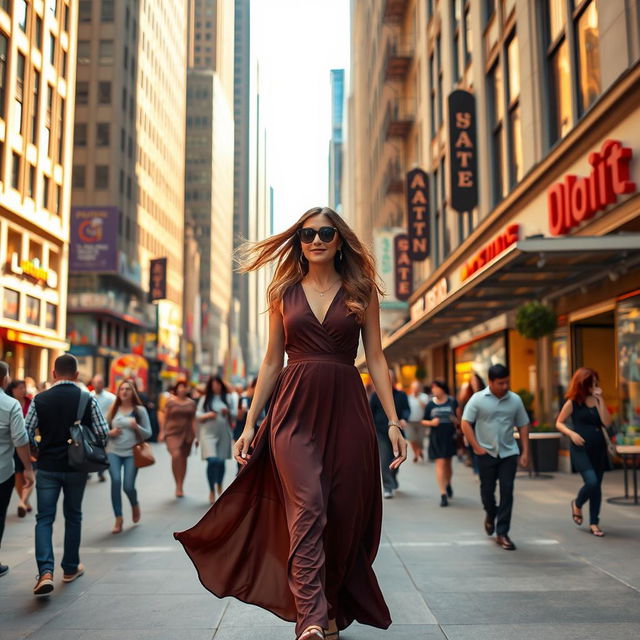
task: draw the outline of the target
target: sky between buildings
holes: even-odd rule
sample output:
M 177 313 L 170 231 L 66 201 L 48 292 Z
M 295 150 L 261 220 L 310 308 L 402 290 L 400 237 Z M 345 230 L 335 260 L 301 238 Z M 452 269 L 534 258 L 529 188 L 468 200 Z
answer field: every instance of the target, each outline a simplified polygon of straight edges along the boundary
M 252 0 L 252 45 L 260 63 L 261 89 L 268 135 L 268 156 L 269 176 L 275 191 L 275 231 L 279 232 L 291 224 L 308 208 L 328 205 L 328 150 L 331 131 L 331 114 L 330 69 L 349 67 L 349 0 Z

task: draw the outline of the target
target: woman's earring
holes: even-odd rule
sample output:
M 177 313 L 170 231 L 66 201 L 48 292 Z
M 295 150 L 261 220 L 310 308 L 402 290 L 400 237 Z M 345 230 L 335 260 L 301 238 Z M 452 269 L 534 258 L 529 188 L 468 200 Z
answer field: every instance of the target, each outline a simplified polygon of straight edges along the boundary
M 342 261 L 343 259 L 343 254 L 341 248 L 339 251 L 339 260 Z

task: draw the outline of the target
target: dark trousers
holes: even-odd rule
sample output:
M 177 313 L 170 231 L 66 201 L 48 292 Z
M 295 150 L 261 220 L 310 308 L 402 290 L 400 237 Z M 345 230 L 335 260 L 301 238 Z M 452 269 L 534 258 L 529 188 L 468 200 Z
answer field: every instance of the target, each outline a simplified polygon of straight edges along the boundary
M 61 565 L 65 573 L 71 574 L 76 572 L 79 562 L 79 550 L 81 539 L 82 501 L 88 474 L 80 472 L 59 472 L 39 470 L 36 483 L 37 501 L 37 509 L 35 533 L 35 554 L 40 576 L 47 571 L 53 573 L 54 565 L 54 552 L 52 540 L 53 528 L 59 496 L 63 492 L 63 513 L 65 520 L 64 551 Z
M 394 459 L 392 444 L 390 439 L 387 434 L 382 434 L 378 432 L 377 436 L 379 448 L 379 452 L 384 491 L 389 492 L 396 490 L 398 487 L 397 477 L 398 469 L 390 470 L 389 466 Z
M 498 535 L 507 535 L 509 531 L 513 504 L 513 491 L 515 476 L 517 468 L 518 455 L 514 455 L 503 458 L 495 458 L 486 453 L 478 457 L 481 499 L 488 518 L 496 521 L 496 531 Z M 495 492 L 497 483 L 499 483 L 500 491 L 500 503 L 496 506 Z
M 225 472 L 225 459 L 217 457 L 207 457 L 207 477 L 211 492 L 214 491 L 216 485 L 222 485 Z
M 599 525 L 599 515 L 602 497 L 601 486 L 604 474 L 604 470 L 596 471 L 592 468 L 581 472 L 584 483 L 579 492 L 575 501 L 577 507 L 582 508 L 586 501 L 589 501 L 590 519 L 590 525 Z
M 3 535 L 7 510 L 9 505 L 14 486 L 15 476 L 13 473 L 8 479 L 0 484 L 0 543 L 1 543 Z

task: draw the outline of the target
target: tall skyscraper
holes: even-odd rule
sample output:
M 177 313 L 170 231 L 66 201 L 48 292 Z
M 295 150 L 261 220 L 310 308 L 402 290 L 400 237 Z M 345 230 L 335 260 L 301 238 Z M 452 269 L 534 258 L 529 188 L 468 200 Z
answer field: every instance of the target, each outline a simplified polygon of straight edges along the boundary
M 19 0 L 0 3 L 0 263 L 0 350 L 3 360 L 9 361 L 13 378 L 33 377 L 37 382 L 47 379 L 54 358 L 67 348 L 66 330 L 67 276 L 71 171 L 71 145 L 75 94 L 77 1 L 68 1 L 29 3 Z
M 332 109 L 331 113 L 332 129 L 329 151 L 329 206 L 340 213 L 342 209 L 342 185 L 343 163 L 343 122 L 344 100 L 344 82 L 345 78 L 344 69 L 335 69 L 331 72 L 331 99 Z
M 249 166 L 250 140 L 249 136 L 251 87 L 250 68 L 250 0 L 236 0 L 235 4 L 234 109 L 235 138 L 234 147 L 234 218 L 233 222 L 234 240 L 234 249 L 244 239 L 249 238 Z M 238 301 L 238 314 L 234 316 L 234 329 L 237 333 L 244 364 L 249 361 L 249 328 L 248 279 L 245 275 L 233 273 L 233 298 Z
M 124 0 L 120 2 L 80 2 L 78 20 L 78 66 L 71 230 L 71 267 L 69 309 L 69 334 L 74 352 L 80 357 L 84 373 L 108 372 L 109 365 L 123 353 L 135 352 L 162 363 L 169 376 L 177 371 L 182 328 L 185 143 L 187 8 L 183 0 Z M 166 273 L 160 272 L 155 295 L 159 298 L 155 311 L 149 303 L 149 260 L 166 257 Z
M 201 256 L 200 293 L 202 308 L 202 374 L 222 373 L 229 368 L 224 365 L 231 361 L 231 342 L 229 330 L 232 323 L 232 271 L 234 184 L 234 120 L 233 116 L 234 30 L 234 4 L 232 0 L 191 0 L 190 6 L 193 13 L 192 28 L 189 34 L 189 43 L 193 64 L 188 73 L 187 124 L 187 165 L 185 189 L 187 220 L 194 226 Z

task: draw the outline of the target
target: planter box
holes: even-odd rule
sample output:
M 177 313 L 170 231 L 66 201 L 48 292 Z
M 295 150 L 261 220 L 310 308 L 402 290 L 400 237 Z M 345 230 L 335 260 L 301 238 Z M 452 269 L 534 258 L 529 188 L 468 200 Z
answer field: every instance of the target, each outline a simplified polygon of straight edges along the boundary
M 558 468 L 559 447 L 560 439 L 532 439 L 530 442 L 530 453 L 532 469 L 538 472 L 556 472 Z

